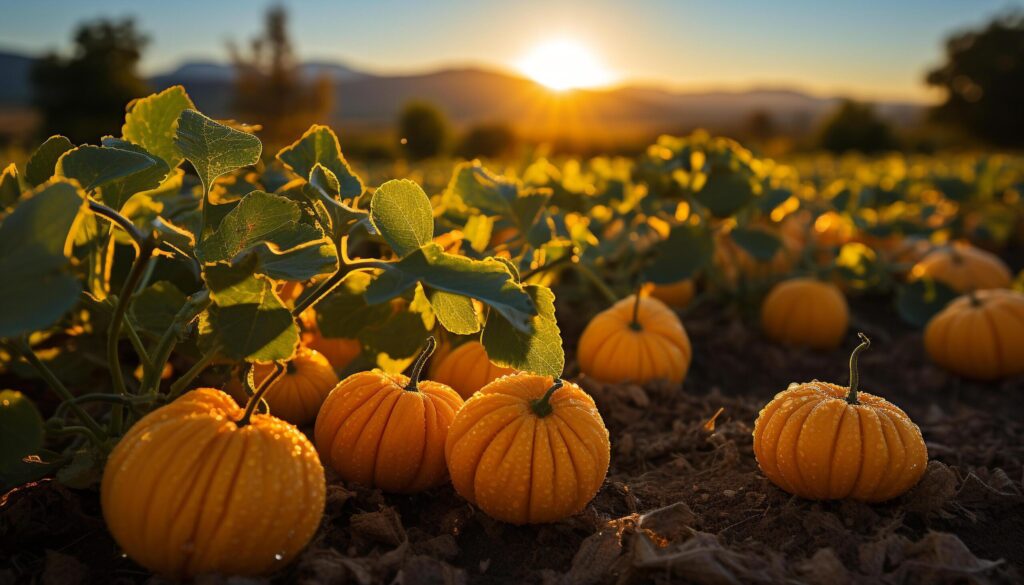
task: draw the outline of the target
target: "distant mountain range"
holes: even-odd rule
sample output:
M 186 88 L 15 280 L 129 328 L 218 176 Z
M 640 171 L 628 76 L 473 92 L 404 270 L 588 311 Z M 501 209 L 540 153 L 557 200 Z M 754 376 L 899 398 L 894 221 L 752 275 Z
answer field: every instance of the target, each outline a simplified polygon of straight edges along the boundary
M 839 102 L 837 97 L 819 97 L 788 89 L 758 89 L 743 91 L 680 92 L 647 87 L 629 86 L 604 90 L 578 90 L 557 95 L 530 80 L 503 72 L 472 68 L 446 69 L 414 75 L 377 75 L 359 71 L 339 63 L 320 61 L 302 63 L 301 70 L 307 80 L 327 75 L 335 85 L 335 102 L 331 123 L 348 128 L 383 128 L 393 124 L 404 104 L 414 99 L 434 103 L 457 125 L 499 121 L 510 122 L 529 135 L 532 127 L 585 128 L 586 133 L 657 132 L 682 132 L 699 126 L 726 131 L 740 127 L 756 111 L 766 111 L 781 129 L 800 132 L 810 128 Z M 229 118 L 231 86 L 235 75 L 232 65 L 210 61 L 192 61 L 148 80 L 155 90 L 178 84 L 184 85 L 200 109 L 213 116 Z M 0 108 L 31 105 L 30 73 L 32 57 L 0 52 Z M 922 108 L 919 104 L 893 101 L 875 104 L 882 115 L 899 125 L 908 125 L 919 118 Z

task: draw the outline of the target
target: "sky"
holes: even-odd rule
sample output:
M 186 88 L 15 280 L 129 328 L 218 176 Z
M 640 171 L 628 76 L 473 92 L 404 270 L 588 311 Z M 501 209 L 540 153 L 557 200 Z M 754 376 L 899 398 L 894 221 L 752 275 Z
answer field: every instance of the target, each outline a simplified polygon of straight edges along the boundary
M 617 84 L 640 83 L 682 90 L 741 89 L 756 87 L 792 88 L 820 95 L 843 95 L 865 99 L 933 100 L 935 95 L 922 81 L 926 71 L 942 62 L 944 38 L 961 29 L 980 26 L 993 16 L 1024 4 L 1005 0 L 861 0 L 853 3 L 828 0 L 720 0 L 699 2 L 687 0 L 503 0 L 357 0 L 283 0 L 290 17 L 290 34 L 297 53 L 304 60 L 331 60 L 376 73 L 413 73 L 451 66 L 481 66 L 517 71 L 517 64 L 537 46 L 556 39 L 570 39 L 583 46 L 606 68 Z M 75 24 L 88 18 L 133 16 L 151 41 L 141 67 L 146 74 L 165 72 L 185 60 L 225 60 L 227 40 L 244 43 L 260 29 L 268 1 L 176 0 L 1 0 L 0 49 L 36 53 L 68 47 Z

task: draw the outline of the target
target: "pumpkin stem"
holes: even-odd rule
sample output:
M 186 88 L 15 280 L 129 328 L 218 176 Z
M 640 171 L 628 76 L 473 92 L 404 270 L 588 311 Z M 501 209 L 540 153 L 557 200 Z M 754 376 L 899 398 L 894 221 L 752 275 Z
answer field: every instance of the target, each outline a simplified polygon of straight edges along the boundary
M 641 293 L 644 282 L 641 280 L 636 289 L 631 321 L 630 326 L 633 330 L 638 331 L 643 329 L 642 325 L 639 321 L 639 312 L 641 300 Z
M 428 336 L 425 347 L 417 358 L 412 369 L 409 382 L 405 387 L 405 390 L 414 392 L 418 391 L 418 383 L 423 369 L 427 361 L 433 353 L 436 347 L 436 342 L 433 336 Z
M 542 397 L 531 402 L 530 406 L 533 411 L 538 417 L 542 418 L 550 415 L 553 411 L 550 401 L 554 393 L 563 386 L 564 381 L 560 378 L 555 378 L 553 385 L 550 387 Z
M 267 391 L 285 371 L 285 366 L 279 362 L 275 362 L 274 370 L 259 384 L 254 393 L 249 399 L 242 417 L 237 423 L 238 428 L 248 425 L 253 414 Z
M 858 357 L 861 352 L 869 348 L 871 344 L 870 340 L 864 333 L 857 333 L 862 342 L 853 351 L 850 358 L 850 379 L 849 392 L 846 398 L 847 403 L 852 404 L 859 404 L 858 397 L 859 376 L 858 367 Z
M 982 302 L 978 297 L 974 288 L 967 293 L 972 307 L 977 308 L 982 306 Z

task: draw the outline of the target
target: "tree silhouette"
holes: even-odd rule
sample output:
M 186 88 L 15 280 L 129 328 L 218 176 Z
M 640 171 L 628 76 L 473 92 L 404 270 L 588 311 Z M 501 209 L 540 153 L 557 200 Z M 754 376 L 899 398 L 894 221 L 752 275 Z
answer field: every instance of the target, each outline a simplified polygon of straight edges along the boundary
M 41 130 L 44 136 L 61 133 L 75 142 L 95 142 L 105 134 L 118 134 L 124 118 L 125 104 L 150 92 L 148 86 L 137 73 L 136 68 L 147 39 L 137 31 L 131 18 L 119 21 L 99 20 L 80 25 L 74 35 L 74 51 L 66 58 L 54 53 L 45 56 L 34 64 L 31 74 L 35 105 L 39 108 L 43 119 Z
M 981 30 L 963 32 L 948 39 L 946 43 L 946 64 L 928 73 L 926 81 L 929 85 L 942 88 L 946 95 L 945 101 L 931 112 L 934 119 L 960 127 L 978 138 L 1000 146 L 1024 146 L 1024 27 L 1024 13 L 1015 13 L 997 18 Z
M 404 149 L 408 157 L 412 159 L 422 159 L 437 156 L 442 152 L 448 134 L 447 123 L 441 112 L 431 104 L 423 102 L 412 102 L 405 106 L 399 117 L 399 131 Z
M 249 55 L 245 55 L 233 45 L 229 43 L 229 51 L 237 72 L 232 107 L 235 115 L 246 121 L 263 125 L 261 136 L 268 144 L 279 145 L 294 139 L 315 122 L 327 122 L 333 101 L 333 86 L 329 77 L 323 76 L 311 81 L 303 79 L 287 35 L 287 12 L 282 6 L 275 6 L 268 10 L 265 17 L 265 28 L 261 36 L 251 39 Z
M 866 153 L 873 153 L 894 148 L 896 143 L 889 125 L 877 115 L 873 106 L 845 99 L 836 110 L 823 124 L 820 136 L 820 147 L 837 153 L 854 150 Z

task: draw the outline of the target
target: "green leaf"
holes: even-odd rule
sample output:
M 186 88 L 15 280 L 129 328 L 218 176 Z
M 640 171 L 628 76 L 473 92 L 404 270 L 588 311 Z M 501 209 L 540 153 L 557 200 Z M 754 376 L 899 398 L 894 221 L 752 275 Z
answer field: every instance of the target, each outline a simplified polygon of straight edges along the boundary
M 0 395 L 0 485 L 8 489 L 14 482 L 15 478 L 19 478 L 27 472 L 26 467 L 33 465 L 23 461 L 25 457 L 38 454 L 43 445 L 44 429 L 42 417 L 33 403 L 20 392 L 12 390 L 1 390 Z
M 56 135 L 47 139 L 31 156 L 26 164 L 25 181 L 32 187 L 39 186 L 54 176 L 56 164 L 61 155 L 75 147 L 67 137 Z
M 152 228 L 158 233 L 161 244 L 165 244 L 181 255 L 186 257 L 191 258 L 194 252 L 194 248 L 196 244 L 195 235 L 188 230 L 175 224 L 166 218 L 160 217 L 153 222 Z
M 531 284 L 524 287 L 537 308 L 537 315 L 530 320 L 531 327 L 529 331 L 523 331 L 514 327 L 499 313 L 490 313 L 481 338 L 491 361 L 498 365 L 556 377 L 562 374 L 564 367 L 564 352 L 555 314 L 554 301 L 555 297 L 551 290 L 544 286 Z
M 38 188 L 16 207 L 0 225 L 0 300 L 0 337 L 10 337 L 42 329 L 51 325 L 76 304 L 82 286 L 72 273 L 70 263 L 65 254 L 65 248 L 80 212 L 86 204 L 83 194 L 72 184 L 57 179 Z
M 406 311 L 401 311 L 390 316 L 378 326 L 363 333 L 360 338 L 364 343 L 370 355 L 375 356 L 378 366 L 387 370 L 390 361 L 414 357 L 420 350 L 428 333 L 419 315 Z M 379 354 L 386 354 L 387 359 L 382 359 Z
M 472 299 L 466 296 L 428 288 L 426 294 L 435 315 L 443 327 L 450 332 L 457 335 L 468 335 L 480 331 L 480 325 Z
M 360 196 L 364 189 L 363 183 L 350 167 L 342 154 L 337 137 L 329 127 L 321 125 L 312 125 L 299 140 L 280 151 L 276 156 L 286 167 L 305 179 L 309 178 L 315 166 L 319 163 L 334 174 L 340 185 L 339 192 L 342 198 L 348 199 Z
M 717 217 L 728 217 L 734 214 L 751 200 L 754 194 L 750 180 L 744 173 L 726 170 L 712 171 L 703 187 L 696 195 L 696 200 L 706 207 Z
M 364 272 L 350 272 L 329 295 L 316 304 L 317 326 L 322 335 L 329 338 L 357 338 L 363 330 L 383 322 L 393 313 L 392 307 L 387 303 L 369 305 L 364 297 L 367 288 L 372 281 L 372 276 Z
M 210 189 L 217 178 L 245 166 L 254 165 L 259 161 L 262 150 L 262 144 L 256 136 L 219 123 L 192 109 L 187 109 L 181 112 L 175 134 L 175 144 L 183 156 L 190 161 L 196 170 L 206 191 Z
M 757 204 L 760 210 L 765 213 L 769 213 L 787 200 L 792 196 L 792 192 L 788 189 L 780 188 L 768 188 L 757 200 Z
M 233 359 L 262 362 L 291 359 L 299 341 L 299 330 L 289 310 L 275 293 L 273 280 L 253 273 L 251 267 L 241 266 L 231 266 L 225 263 L 204 266 L 203 276 L 215 305 L 211 306 L 201 332 L 207 338 L 203 344 L 207 347 L 217 344 L 223 354 Z
M 131 315 L 137 328 L 156 337 L 161 336 L 172 324 L 178 312 L 187 300 L 186 296 L 176 287 L 168 281 L 159 281 L 147 287 L 139 292 L 133 297 L 131 307 Z
M 713 251 L 713 241 L 707 230 L 697 226 L 684 225 L 672 227 L 668 238 L 655 246 L 655 259 L 645 271 L 645 280 L 657 284 L 671 284 L 691 277 L 710 264 Z
M 494 222 L 493 218 L 482 214 L 476 214 L 469 217 L 463 229 L 464 236 L 469 243 L 471 248 L 479 253 L 483 253 L 489 246 L 492 235 Z
M 387 181 L 374 192 L 370 205 L 370 219 L 374 227 L 401 259 L 431 241 L 433 237 L 434 227 L 431 203 L 424 191 L 415 182 L 405 179 Z
M 167 165 L 162 160 L 147 153 L 139 147 L 114 139 L 109 143 L 113 147 L 87 145 L 81 146 L 64 153 L 58 161 L 56 167 L 56 175 L 76 179 L 87 192 L 96 192 L 97 198 L 115 210 L 120 210 L 124 204 L 133 194 L 158 187 L 169 172 Z
M 353 224 L 370 218 L 368 212 L 348 206 L 339 200 L 340 192 L 340 185 L 334 173 L 317 162 L 310 174 L 308 188 L 304 190 L 310 200 L 319 202 L 330 218 L 333 236 L 337 239 L 349 232 Z
M 541 211 L 551 198 L 552 192 L 548 189 L 538 189 L 523 194 L 511 201 L 512 218 L 516 221 L 519 226 L 521 231 L 525 231 L 539 221 Z
M 19 183 L 17 167 L 14 163 L 10 163 L 0 174 L 0 210 L 14 205 L 19 199 L 21 195 L 21 187 Z
M 896 305 L 899 315 L 909 324 L 922 329 L 933 316 L 943 309 L 948 303 L 957 297 L 958 293 L 943 283 L 927 278 L 923 278 L 898 286 L 896 293 Z
M 56 479 L 64 485 L 76 489 L 85 489 L 97 484 L 101 480 L 104 458 L 95 452 L 94 447 L 88 446 L 75 451 L 70 462 L 57 470 Z
M 338 262 L 335 248 L 319 229 L 300 221 L 302 212 L 296 203 L 285 197 L 254 190 L 222 219 L 217 230 L 206 238 L 196 250 L 197 256 L 203 263 L 228 262 L 235 264 L 250 256 L 256 259 L 255 271 L 275 279 L 294 280 L 307 280 L 317 275 L 335 272 Z
M 134 101 L 129 107 L 121 133 L 125 139 L 144 148 L 149 152 L 163 160 L 169 168 L 175 168 L 182 162 L 183 156 L 175 141 L 179 118 L 184 110 L 196 108 L 182 86 L 176 85 L 161 92 Z
M 430 243 L 395 263 L 389 265 L 374 281 L 367 290 L 366 297 L 371 304 L 382 303 L 403 294 L 420 282 L 427 288 L 458 294 L 480 300 L 504 316 L 515 328 L 526 331 L 530 326 L 530 319 L 537 313 L 532 300 L 515 280 L 505 264 L 494 259 L 476 260 L 445 253 L 437 243 Z
M 445 198 L 494 215 L 511 215 L 511 202 L 517 198 L 519 188 L 516 183 L 492 173 L 483 167 L 478 160 L 460 164 L 455 170 L 446 192 Z
M 781 240 L 776 236 L 768 232 L 758 229 L 736 228 L 729 233 L 733 241 L 757 260 L 763 262 L 770 261 L 781 248 L 782 244 Z

